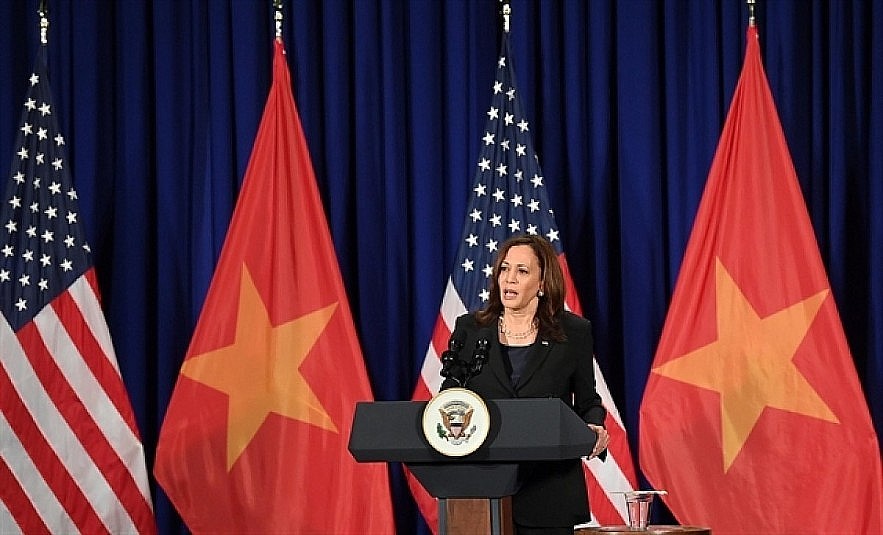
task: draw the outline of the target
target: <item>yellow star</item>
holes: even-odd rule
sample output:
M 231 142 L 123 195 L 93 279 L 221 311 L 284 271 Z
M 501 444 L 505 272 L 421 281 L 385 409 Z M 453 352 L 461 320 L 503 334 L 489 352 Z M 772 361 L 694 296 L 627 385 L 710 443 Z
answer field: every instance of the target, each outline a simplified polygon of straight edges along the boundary
M 184 362 L 181 373 L 194 380 L 223 392 L 229 396 L 227 431 L 227 466 L 228 472 L 252 439 L 270 412 L 305 422 L 337 433 L 337 428 L 298 369 L 323 331 L 337 307 L 336 303 L 276 326 L 271 325 L 269 314 L 244 263 L 242 269 L 235 339 L 232 345 L 198 355 Z
M 763 318 L 759 316 L 718 258 L 716 262 L 716 307 L 718 340 L 654 368 L 653 372 L 666 377 L 718 392 L 720 396 L 724 471 L 728 471 L 764 409 L 770 407 L 838 423 L 838 419 L 791 361 L 830 290 L 825 290 Z

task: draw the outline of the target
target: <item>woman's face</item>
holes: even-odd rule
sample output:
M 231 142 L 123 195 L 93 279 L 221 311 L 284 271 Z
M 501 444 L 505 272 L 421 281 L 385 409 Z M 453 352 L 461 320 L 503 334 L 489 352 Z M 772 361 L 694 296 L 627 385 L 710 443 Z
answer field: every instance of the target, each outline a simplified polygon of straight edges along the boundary
M 519 311 L 532 307 L 534 311 L 539 303 L 537 295 L 541 288 L 542 275 L 538 259 L 530 245 L 517 245 L 510 248 L 500 266 L 498 277 L 498 283 L 501 295 L 501 300 L 504 308 Z

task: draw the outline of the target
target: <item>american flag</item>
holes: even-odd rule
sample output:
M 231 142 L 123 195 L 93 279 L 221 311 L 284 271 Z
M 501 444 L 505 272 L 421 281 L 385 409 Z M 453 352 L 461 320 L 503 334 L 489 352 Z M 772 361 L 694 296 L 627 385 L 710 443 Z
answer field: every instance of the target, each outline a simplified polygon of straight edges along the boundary
M 445 350 L 456 319 L 461 314 L 482 308 L 489 299 L 488 289 L 494 257 L 500 244 L 514 234 L 542 235 L 550 241 L 563 265 L 568 288 L 566 305 L 578 314 L 581 310 L 567 266 L 558 229 L 546 190 L 546 182 L 533 147 L 529 123 L 524 115 L 516 85 L 508 32 L 504 33 L 497 62 L 495 82 L 473 188 L 470 197 L 462 236 L 453 270 L 446 287 L 436 324 L 413 399 L 428 399 L 438 391 L 442 381 L 439 355 Z M 608 411 L 606 426 L 610 433 L 611 440 L 606 461 L 594 459 L 585 464 L 593 517 L 602 524 L 623 524 L 627 518 L 623 497 L 614 493 L 634 490 L 636 478 L 632 459 L 623 425 L 600 369 L 595 361 L 596 386 Z M 414 480 L 410 484 L 426 520 L 433 529 L 437 522 L 436 506 Z
M 144 452 L 101 308 L 91 254 L 84 234 L 65 150 L 65 141 L 60 132 L 48 82 L 45 46 L 40 47 L 31 77 L 0 213 L 0 440 L 0 533 L 152 533 L 156 531 L 148 485 Z

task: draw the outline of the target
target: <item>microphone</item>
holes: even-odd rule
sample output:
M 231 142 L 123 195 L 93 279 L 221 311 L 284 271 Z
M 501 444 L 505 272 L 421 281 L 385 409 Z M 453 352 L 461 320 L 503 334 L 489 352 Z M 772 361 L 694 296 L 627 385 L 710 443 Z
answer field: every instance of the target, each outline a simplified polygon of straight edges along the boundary
M 449 339 L 448 348 L 441 354 L 442 369 L 439 373 L 444 377 L 449 378 L 453 378 L 458 384 L 462 384 L 463 370 L 463 361 L 459 358 L 459 354 L 463 347 L 463 341 L 453 336 Z
M 472 358 L 470 369 L 470 378 L 478 375 L 481 371 L 488 358 L 488 350 L 489 342 L 487 338 L 480 338 L 476 343 Z
M 464 387 L 465 387 L 469 380 L 479 374 L 488 359 L 489 341 L 485 336 L 477 340 L 470 364 L 467 370 L 462 383 Z

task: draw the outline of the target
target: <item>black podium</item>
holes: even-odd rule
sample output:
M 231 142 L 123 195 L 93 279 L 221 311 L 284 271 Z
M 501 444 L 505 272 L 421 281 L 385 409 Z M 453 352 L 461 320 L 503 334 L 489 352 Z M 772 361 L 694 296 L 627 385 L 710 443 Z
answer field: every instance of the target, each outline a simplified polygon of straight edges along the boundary
M 597 438 L 595 433 L 568 407 L 558 397 L 486 400 L 490 421 L 490 428 L 484 444 L 468 456 L 450 457 L 443 455 L 430 446 L 422 431 L 422 417 L 426 401 L 361 402 L 357 404 L 348 448 L 358 462 L 403 462 L 431 496 L 439 498 L 439 534 L 453 534 L 458 526 L 487 526 L 487 532 L 495 535 L 511 533 L 511 496 L 519 489 L 521 478 L 531 462 L 574 459 L 589 455 Z

